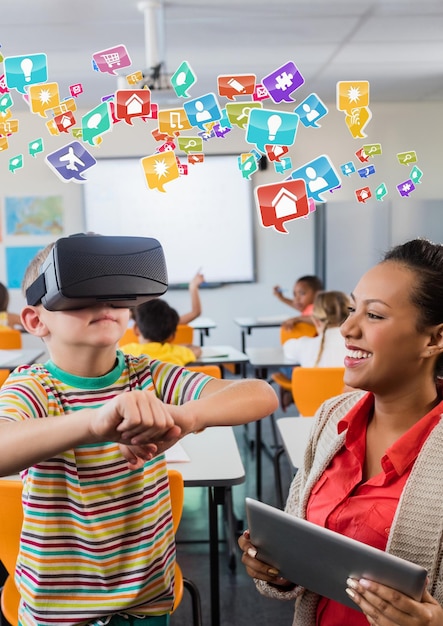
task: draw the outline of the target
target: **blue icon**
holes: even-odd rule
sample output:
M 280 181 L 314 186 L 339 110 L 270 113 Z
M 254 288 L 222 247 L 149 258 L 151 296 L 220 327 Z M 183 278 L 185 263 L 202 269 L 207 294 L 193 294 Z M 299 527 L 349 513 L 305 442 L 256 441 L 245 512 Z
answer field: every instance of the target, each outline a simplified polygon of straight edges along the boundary
M 232 125 L 227 114 L 227 111 L 225 107 L 221 110 L 221 117 L 219 121 L 220 127 L 232 129 Z
M 222 115 L 217 99 L 213 93 L 209 93 L 195 99 L 185 102 L 183 107 L 188 118 L 189 122 L 192 126 L 196 126 L 204 130 L 206 124 L 220 120 Z
M 281 145 L 288 146 L 294 144 L 299 121 L 299 116 L 295 113 L 257 108 L 251 109 L 246 132 L 246 141 L 257 146 L 264 154 L 266 151 L 265 145 Z
M 356 169 L 354 163 L 351 161 L 349 162 L 341 165 L 340 168 L 344 176 L 349 176 L 354 173 L 355 173 Z
M 307 163 L 291 173 L 291 179 L 303 179 L 306 183 L 307 193 L 308 197 L 312 197 L 315 201 L 324 202 L 320 194 L 336 188 L 341 185 L 341 181 L 332 163 L 327 155 L 322 155 Z
M 274 162 L 274 168 L 276 173 L 280 173 L 282 174 L 292 167 L 292 159 L 289 157 L 283 157 L 278 161 Z
M 63 182 L 74 182 L 83 183 L 87 181 L 82 174 L 88 169 L 96 164 L 96 160 L 79 141 L 74 141 L 51 153 L 46 156 L 45 161 Z
M 368 165 L 364 167 L 357 170 L 358 173 L 361 178 L 366 178 L 371 175 L 376 173 L 375 172 L 375 166 L 373 165 Z
M 320 128 L 320 126 L 317 122 L 328 113 L 328 109 L 318 96 L 316 93 L 312 93 L 299 105 L 293 111 L 299 115 L 301 123 L 306 127 Z
M 47 55 L 43 53 L 9 57 L 4 58 L 5 81 L 8 88 L 10 89 L 14 88 L 23 94 L 27 94 L 25 88 L 31 85 L 46 82 L 48 77 L 47 66 Z

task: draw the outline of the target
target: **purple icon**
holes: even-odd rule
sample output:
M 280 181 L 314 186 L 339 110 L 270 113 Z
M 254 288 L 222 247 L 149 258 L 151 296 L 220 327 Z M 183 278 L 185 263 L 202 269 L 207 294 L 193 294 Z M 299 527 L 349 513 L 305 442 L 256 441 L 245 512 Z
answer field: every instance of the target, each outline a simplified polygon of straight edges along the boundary
M 96 164 L 96 160 L 79 141 L 74 141 L 51 153 L 46 156 L 45 161 L 63 182 L 74 182 L 83 183 L 87 180 L 81 175 L 89 168 Z
M 100 72 L 113 74 L 114 75 L 118 75 L 115 70 L 130 66 L 132 62 L 130 58 L 125 45 L 119 45 L 117 46 L 100 51 L 93 54 L 93 60 Z
M 278 103 L 282 101 L 292 102 L 295 100 L 289 96 L 305 82 L 303 77 L 293 62 L 288 62 L 261 80 L 263 84 L 274 102 Z
M 407 180 L 397 186 L 397 189 L 400 195 L 404 197 L 408 197 L 416 188 L 414 184 L 411 179 L 407 179 Z

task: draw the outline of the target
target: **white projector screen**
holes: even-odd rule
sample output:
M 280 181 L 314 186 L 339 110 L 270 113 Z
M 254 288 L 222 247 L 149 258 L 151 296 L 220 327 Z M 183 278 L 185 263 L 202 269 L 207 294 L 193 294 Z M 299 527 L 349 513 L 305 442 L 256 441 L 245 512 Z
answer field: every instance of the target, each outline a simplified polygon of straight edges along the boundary
M 146 236 L 158 238 L 164 249 L 170 287 L 185 286 L 200 268 L 209 287 L 222 283 L 251 282 L 255 281 L 253 203 L 251 182 L 243 178 L 237 166 L 237 157 L 233 155 L 206 156 L 203 163 L 189 166 L 189 174 L 164 185 L 165 193 L 146 187 L 144 173 L 139 158 L 111 158 L 98 160 L 97 165 L 88 172 L 88 180 L 83 187 L 86 230 L 105 235 Z

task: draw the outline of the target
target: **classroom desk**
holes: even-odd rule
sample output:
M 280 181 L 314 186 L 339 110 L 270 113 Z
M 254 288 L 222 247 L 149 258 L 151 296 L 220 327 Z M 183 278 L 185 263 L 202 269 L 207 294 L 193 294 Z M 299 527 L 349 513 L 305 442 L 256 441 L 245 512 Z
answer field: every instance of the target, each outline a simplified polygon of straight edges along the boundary
M 204 346 L 204 336 L 208 337 L 210 334 L 210 329 L 216 328 L 216 324 L 211 318 L 207 317 L 200 316 L 188 324 L 196 330 L 198 330 L 200 334 L 200 346 Z
M 267 380 L 269 368 L 280 367 L 286 365 L 295 365 L 287 360 L 284 355 L 281 345 L 275 347 L 253 348 L 247 348 L 246 353 L 253 368 L 255 377 Z M 262 450 L 261 419 L 255 422 L 256 426 L 256 482 L 257 498 L 261 500 L 262 484 Z
M 191 365 L 206 365 L 210 364 L 223 366 L 225 364 L 231 364 L 240 366 L 242 375 L 244 378 L 246 375 L 246 366 L 249 360 L 246 354 L 229 345 L 217 345 L 215 346 L 203 346 L 201 356 Z
M 274 460 L 274 466 L 277 498 L 279 507 L 283 509 L 287 494 L 282 494 L 282 486 L 280 464 L 280 457 L 285 452 L 295 474 L 303 461 L 304 454 L 314 418 L 297 416 L 299 417 L 291 417 L 279 418 L 277 421 L 277 426 L 283 446 L 275 455 Z
M 241 328 L 241 349 L 244 353 L 246 350 L 246 335 L 250 335 L 253 329 L 265 328 L 280 327 L 283 322 L 288 319 L 289 315 L 277 315 L 273 316 L 251 317 L 240 317 L 234 318 L 234 322 Z
M 38 360 L 46 351 L 42 348 L 35 349 L 14 349 L 0 350 L 0 368 L 12 370 L 21 365 L 37 362 Z

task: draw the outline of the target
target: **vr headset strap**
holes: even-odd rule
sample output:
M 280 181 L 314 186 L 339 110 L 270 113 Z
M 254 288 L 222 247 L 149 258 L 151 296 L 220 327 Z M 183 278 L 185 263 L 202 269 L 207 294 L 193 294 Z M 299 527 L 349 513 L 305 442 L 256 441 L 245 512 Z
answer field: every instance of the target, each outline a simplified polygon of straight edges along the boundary
M 30 286 L 26 291 L 26 300 L 29 305 L 34 306 L 40 303 L 43 297 L 46 293 L 45 275 L 41 273 L 38 277 Z

